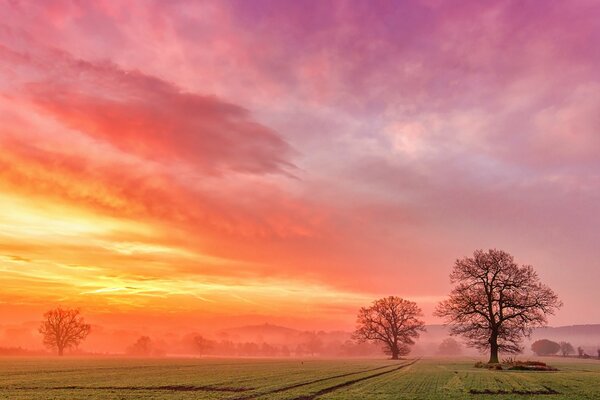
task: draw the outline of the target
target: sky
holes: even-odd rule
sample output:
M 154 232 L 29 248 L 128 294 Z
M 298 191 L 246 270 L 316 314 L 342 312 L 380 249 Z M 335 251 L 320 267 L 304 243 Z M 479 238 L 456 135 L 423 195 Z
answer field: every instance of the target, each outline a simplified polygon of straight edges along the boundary
M 211 327 L 270 322 L 302 329 L 353 329 L 357 308 L 389 294 L 418 302 L 428 323 L 441 323 L 430 312 L 450 291 L 449 273 L 454 262 L 478 249 L 499 248 L 512 253 L 520 264 L 531 264 L 565 304 L 550 320 L 551 325 L 600 323 L 598 285 L 600 273 L 600 6 L 597 1 L 273 1 L 11 1 L 0 2 L 0 325 L 17 333 L 40 320 L 44 310 L 59 304 L 77 307 L 95 324 L 123 329 L 184 326 Z

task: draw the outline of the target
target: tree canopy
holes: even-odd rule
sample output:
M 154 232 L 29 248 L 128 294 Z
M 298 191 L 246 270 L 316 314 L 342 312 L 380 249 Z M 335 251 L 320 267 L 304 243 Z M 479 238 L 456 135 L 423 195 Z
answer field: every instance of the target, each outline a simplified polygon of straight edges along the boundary
M 531 346 L 532 351 L 539 356 L 544 356 L 557 354 L 560 351 L 561 347 L 559 343 L 546 339 L 542 339 L 534 342 Z

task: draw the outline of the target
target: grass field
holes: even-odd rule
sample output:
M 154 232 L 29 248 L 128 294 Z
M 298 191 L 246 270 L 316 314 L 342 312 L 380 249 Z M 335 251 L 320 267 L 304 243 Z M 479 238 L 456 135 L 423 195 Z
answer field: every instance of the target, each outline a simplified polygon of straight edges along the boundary
M 473 367 L 474 360 L 422 359 L 393 362 L 389 360 L 285 360 L 227 359 L 162 359 L 76 358 L 54 359 L 32 358 L 0 358 L 0 399 L 212 399 L 245 400 L 290 399 L 300 400 L 317 399 L 472 399 L 600 399 L 600 361 L 589 361 L 553 359 L 548 361 L 561 370 L 556 372 L 490 371 Z

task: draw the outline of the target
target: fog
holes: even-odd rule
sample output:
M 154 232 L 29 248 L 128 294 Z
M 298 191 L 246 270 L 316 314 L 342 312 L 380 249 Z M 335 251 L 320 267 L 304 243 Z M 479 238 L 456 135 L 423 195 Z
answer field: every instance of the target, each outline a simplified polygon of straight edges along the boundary
M 68 350 L 66 354 L 90 354 L 105 355 L 118 354 L 134 356 L 243 356 L 270 357 L 308 356 L 317 357 L 382 356 L 381 346 L 367 343 L 357 343 L 351 340 L 351 332 L 337 331 L 321 331 L 299 330 L 268 324 L 260 324 L 233 328 L 194 330 L 187 331 L 151 328 L 135 329 L 113 328 L 97 325 L 92 325 L 90 334 L 78 348 Z M 0 325 L 0 354 L 53 354 L 44 348 L 41 335 L 37 332 L 39 323 L 29 322 L 17 325 Z
M 385 357 L 380 344 L 359 343 L 352 339 L 352 331 L 301 330 L 265 323 L 230 328 L 180 329 L 139 327 L 134 329 L 118 326 L 105 326 L 92 324 L 91 333 L 78 348 L 67 350 L 66 355 L 121 355 L 135 357 L 159 357 L 166 356 L 207 357 L 216 356 L 239 357 Z M 45 348 L 38 330 L 39 322 L 32 321 L 19 324 L 0 325 L 0 355 L 54 355 L 52 351 Z M 600 345 L 600 324 L 542 328 L 537 329 L 530 339 L 525 339 L 523 357 L 532 357 L 531 342 L 540 339 L 549 339 L 555 341 L 568 341 L 576 348 L 580 346 L 589 354 L 595 355 Z M 484 356 L 474 349 L 466 347 L 457 337 L 450 340 L 447 328 L 441 325 L 429 325 L 411 349 L 411 356 Z

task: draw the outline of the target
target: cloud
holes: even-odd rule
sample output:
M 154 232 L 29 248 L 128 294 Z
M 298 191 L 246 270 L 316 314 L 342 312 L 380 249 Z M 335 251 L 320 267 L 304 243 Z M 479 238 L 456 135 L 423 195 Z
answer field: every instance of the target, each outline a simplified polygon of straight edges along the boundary
M 50 115 L 63 124 L 101 142 L 107 142 L 124 151 L 159 161 L 188 163 L 198 170 L 215 174 L 229 171 L 251 173 L 280 173 L 292 166 L 288 159 L 291 154 L 290 146 L 276 133 L 251 119 L 248 111 L 241 107 L 210 96 L 187 93 L 170 83 L 137 71 L 127 71 L 109 63 L 95 63 L 76 59 L 64 52 L 40 47 L 35 41 L 24 39 L 28 50 L 11 48 L 10 35 L 4 33 L 2 51 L 6 69 L 26 71 L 13 83 L 38 109 Z M 47 70 L 45 65 L 53 65 Z

